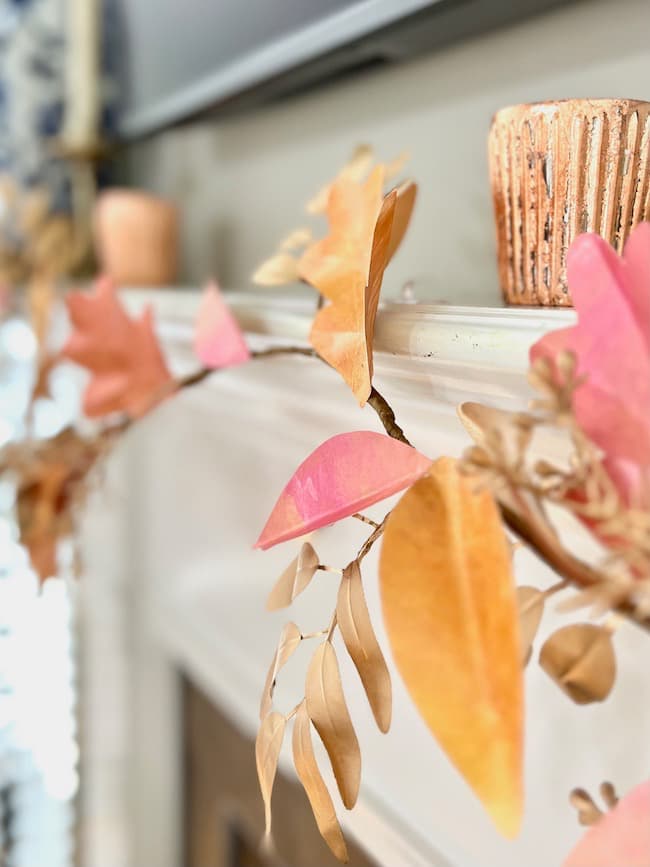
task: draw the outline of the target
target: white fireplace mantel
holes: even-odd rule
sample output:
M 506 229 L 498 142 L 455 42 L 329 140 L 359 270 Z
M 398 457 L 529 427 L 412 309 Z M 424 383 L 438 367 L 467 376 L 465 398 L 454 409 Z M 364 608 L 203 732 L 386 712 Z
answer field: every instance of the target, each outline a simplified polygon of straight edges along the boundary
M 354 429 L 381 429 L 371 409 L 360 410 L 339 376 L 317 361 L 300 357 L 275 357 L 219 373 L 168 401 L 130 433 L 111 461 L 105 485 L 96 495 L 85 527 L 84 636 L 86 767 L 84 810 L 87 826 L 83 864 L 89 867 L 179 867 L 181 796 L 178 670 L 185 672 L 247 735 L 256 733 L 260 692 L 282 623 L 291 618 L 307 630 L 327 625 L 336 589 L 325 573 L 287 613 L 267 614 L 263 602 L 274 580 L 295 554 L 295 542 L 261 553 L 251 547 L 284 484 L 305 456 L 330 435 Z M 395 689 L 394 724 L 388 736 L 377 733 L 353 668 L 343 663 L 343 678 L 363 754 L 362 792 L 356 810 L 339 812 L 346 831 L 355 836 L 380 865 L 394 867 L 553 867 L 581 833 L 565 798 L 576 784 L 594 790 L 603 779 L 613 779 L 622 791 L 640 781 L 650 762 L 650 699 L 645 638 L 626 625 L 615 636 L 621 675 L 609 701 L 600 705 L 577 709 L 559 692 L 534 663 L 527 670 L 526 818 L 519 840 L 509 843 L 499 837 L 467 788 L 447 762 L 416 713 L 393 667 L 381 621 L 374 550 L 364 563 L 364 578 L 373 619 L 393 673 Z M 528 348 L 546 330 L 573 322 L 573 312 L 391 305 L 378 317 L 375 385 L 389 399 L 410 439 L 427 455 L 459 454 L 468 442 L 454 412 L 459 400 L 481 400 L 509 407 L 523 407 L 529 396 L 525 378 Z M 233 307 L 254 346 L 305 342 L 314 305 L 304 300 L 277 300 L 244 294 L 232 297 Z M 176 371 L 192 371 L 192 323 L 198 304 L 197 292 L 131 292 L 125 296 L 133 310 L 152 300 L 167 353 Z M 345 563 L 367 535 L 364 526 L 351 520 L 319 532 L 314 542 L 324 562 Z M 290 709 L 301 694 L 306 659 L 298 654 L 282 675 L 276 701 Z M 549 584 L 550 574 L 524 552 L 516 560 L 520 582 Z M 623 744 L 615 734 L 621 718 L 627 721 Z M 564 620 L 551 611 L 543 631 Z M 391 502 L 369 509 L 371 515 L 384 515 Z M 291 774 L 290 755 L 284 754 L 281 767 Z

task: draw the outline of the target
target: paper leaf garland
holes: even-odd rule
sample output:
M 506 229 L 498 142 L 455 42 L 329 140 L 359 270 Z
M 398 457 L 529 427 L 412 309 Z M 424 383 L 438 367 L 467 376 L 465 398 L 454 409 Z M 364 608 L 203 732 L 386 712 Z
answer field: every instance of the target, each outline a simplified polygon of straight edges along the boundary
M 225 301 L 216 282 L 211 282 L 206 287 L 203 294 L 197 318 L 194 344 L 196 355 L 205 367 L 216 369 L 242 364 L 249 360 L 250 353 L 238 323 Z
M 363 184 L 339 177 L 332 185 L 327 206 L 330 234 L 307 248 L 299 263 L 300 275 L 330 302 L 315 315 L 309 340 L 319 354 L 341 374 L 362 406 L 370 395 L 373 370 L 372 347 L 375 320 L 384 270 L 406 231 L 415 199 L 415 184 L 409 183 L 383 196 L 385 169 L 379 164 Z
M 592 827 L 585 834 L 563 863 L 562 867 L 650 867 L 650 782 L 645 782 L 635 788 L 624 797 Z
M 357 431 L 332 437 L 318 447 L 299 467 L 280 496 L 255 546 L 264 549 L 345 518 L 403 489 L 424 474 L 431 464 L 431 460 L 414 449 L 384 435 L 369 431 Z
M 393 655 L 413 701 L 445 752 L 475 792 L 502 833 L 510 838 L 518 832 L 522 813 L 523 692 L 519 627 L 510 552 L 495 502 L 488 490 L 476 491 L 476 480 L 461 474 L 454 460 L 443 458 L 435 462 L 429 475 L 412 485 L 392 511 L 386 525 L 380 560 L 380 583 L 384 618 Z
M 114 412 L 123 412 L 133 417 L 141 416 L 166 395 L 167 387 L 171 392 L 172 380 L 153 330 L 152 310 L 147 309 L 139 319 L 130 319 L 118 300 L 114 286 L 108 278 L 99 278 L 92 294 L 77 292 L 69 294 L 66 300 L 73 331 L 62 351 L 63 356 L 91 371 L 91 379 L 84 394 L 83 410 L 90 417 L 98 417 Z

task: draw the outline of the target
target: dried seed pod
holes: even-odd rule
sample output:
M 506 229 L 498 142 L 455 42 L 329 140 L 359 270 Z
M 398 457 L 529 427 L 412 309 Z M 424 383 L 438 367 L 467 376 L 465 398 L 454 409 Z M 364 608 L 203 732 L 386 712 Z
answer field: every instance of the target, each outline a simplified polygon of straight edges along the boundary
M 604 700 L 609 694 L 614 684 L 616 675 L 616 661 L 610 631 L 598 625 L 586 623 L 563 627 L 552 634 L 544 644 L 540 652 L 540 666 L 570 698 L 578 704 L 587 704 Z

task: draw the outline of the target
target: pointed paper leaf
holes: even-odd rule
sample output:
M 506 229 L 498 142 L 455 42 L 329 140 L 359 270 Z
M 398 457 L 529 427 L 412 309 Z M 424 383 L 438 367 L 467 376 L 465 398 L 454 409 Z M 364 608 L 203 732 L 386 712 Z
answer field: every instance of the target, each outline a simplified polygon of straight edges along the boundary
M 318 447 L 299 467 L 280 496 L 255 546 L 264 549 L 345 518 L 403 489 L 424 474 L 431 465 L 431 460 L 410 447 L 382 434 L 368 431 L 357 431 L 332 437 Z
M 476 480 L 461 474 L 455 461 L 446 458 L 436 461 L 429 475 L 414 484 L 391 512 L 386 525 L 380 561 L 380 581 L 384 618 L 395 661 L 417 708 L 447 754 L 485 806 L 499 830 L 508 837 L 517 834 L 522 814 L 523 692 L 520 639 L 510 553 L 497 506 L 488 490 L 477 490 Z
M 616 679 L 616 660 L 609 630 L 596 624 L 584 623 L 570 625 L 557 630 L 546 640 L 540 652 L 540 664 L 543 669 L 566 694 L 577 704 L 587 704 L 604 700 L 610 693 Z
M 587 831 L 568 857 L 563 863 L 562 867 L 650 867 L 650 782 L 645 782 L 636 787 L 618 802 L 616 806 Z
M 269 837 L 271 830 L 271 797 L 286 725 L 285 717 L 276 712 L 272 712 L 263 720 L 257 735 L 255 748 L 257 772 L 265 810 L 265 835 Z
M 392 692 L 390 675 L 373 629 L 367 607 L 358 561 L 353 561 L 344 571 L 340 585 L 337 602 L 337 622 L 346 647 L 359 674 L 379 729 L 385 733 L 390 729 L 392 702 Z
M 299 260 L 286 251 L 281 251 L 276 253 L 262 263 L 253 274 L 252 279 L 255 284 L 265 286 L 277 286 L 300 281 Z
M 260 719 L 262 720 L 271 712 L 273 695 L 276 681 L 279 672 L 300 644 L 302 639 L 301 631 L 294 622 L 289 622 L 283 627 L 278 645 L 268 672 L 262 696 L 260 708 Z
M 301 702 L 295 718 L 293 734 L 293 754 L 296 771 L 308 797 L 319 831 L 332 852 L 342 862 L 348 862 L 347 848 L 337 819 L 332 800 L 322 778 L 315 758 L 311 736 L 311 724 L 305 702 Z
M 205 288 L 198 313 L 194 343 L 196 355 L 205 367 L 216 369 L 238 365 L 249 361 L 250 353 L 238 323 L 225 301 L 216 283 L 211 282 Z
M 312 230 L 308 227 L 304 227 L 294 230 L 281 241 L 279 248 L 281 250 L 292 252 L 302 249 L 313 240 Z
M 327 208 L 330 235 L 307 248 L 299 263 L 301 277 L 313 286 L 331 302 L 316 313 L 309 340 L 319 354 L 340 373 L 362 406 L 370 395 L 373 371 L 372 350 L 375 320 L 384 270 L 406 231 L 415 197 L 415 186 L 409 183 L 383 197 L 384 166 L 375 167 L 364 185 L 340 178 L 332 186 Z
M 527 665 L 532 652 L 532 645 L 536 635 L 543 615 L 545 603 L 545 594 L 537 588 L 530 586 L 520 586 L 516 588 L 521 642 L 521 657 L 523 665 Z
M 361 759 L 358 741 L 349 714 L 343 692 L 338 664 L 333 646 L 328 640 L 319 646 L 314 654 L 307 673 L 305 689 L 305 698 L 308 713 L 328 753 L 342 800 L 347 809 L 351 809 L 356 802 L 359 790 L 361 771 Z
M 307 587 L 317 570 L 319 563 L 318 555 L 310 543 L 304 543 L 298 555 L 281 575 L 268 597 L 266 605 L 267 610 L 273 611 L 286 607 Z
M 374 158 L 373 148 L 366 144 L 360 144 L 355 150 L 350 159 L 339 172 L 334 181 L 323 186 L 319 191 L 307 204 L 306 209 L 308 213 L 316 215 L 325 212 L 333 184 L 338 180 L 342 179 L 360 183 L 370 171 Z
M 173 383 L 154 333 L 151 310 L 147 309 L 139 320 L 130 319 L 118 300 L 113 283 L 107 277 L 97 280 L 93 294 L 77 292 L 69 294 L 66 300 L 73 331 L 62 352 L 63 356 L 91 371 L 91 380 L 84 393 L 83 408 L 88 417 L 96 417 L 115 412 L 125 412 L 133 417 L 139 417 L 172 391 Z

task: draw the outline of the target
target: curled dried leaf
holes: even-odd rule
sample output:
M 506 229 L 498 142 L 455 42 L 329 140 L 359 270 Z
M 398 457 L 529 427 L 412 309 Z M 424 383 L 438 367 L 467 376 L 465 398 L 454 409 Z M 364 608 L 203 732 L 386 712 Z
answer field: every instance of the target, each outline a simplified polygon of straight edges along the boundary
M 336 858 L 343 862 L 348 862 L 348 853 L 332 801 L 321 775 L 315 758 L 311 736 L 311 724 L 305 701 L 298 708 L 295 719 L 292 742 L 294 762 L 297 774 L 308 797 L 319 831 Z
M 540 653 L 540 665 L 553 681 L 577 704 L 587 704 L 604 700 L 610 693 L 616 679 L 616 661 L 610 631 L 596 624 L 584 623 L 566 626 L 553 633 L 544 644 Z
M 298 555 L 285 570 L 276 583 L 267 600 L 267 610 L 273 611 L 287 606 L 307 587 L 318 568 L 319 562 L 318 555 L 312 545 L 306 542 L 302 546 Z
M 351 809 L 356 802 L 359 790 L 361 771 L 361 759 L 358 741 L 350 718 L 342 688 L 339 668 L 334 648 L 328 640 L 319 646 L 314 654 L 307 673 L 305 691 L 305 698 L 308 713 L 327 751 L 341 796 L 346 809 Z
M 516 590 L 519 616 L 522 662 L 524 666 L 528 664 L 532 653 L 532 645 L 536 635 L 543 615 L 546 597 L 543 591 L 531 586 L 518 586 Z
M 364 594 L 359 563 L 355 560 L 344 570 L 338 593 L 336 614 L 338 625 L 346 647 L 358 672 L 379 729 L 384 733 L 389 730 L 391 720 L 392 698 L 391 678 L 372 626 Z
M 300 280 L 300 275 L 298 267 L 298 260 L 289 252 L 285 250 L 276 253 L 266 260 L 257 268 L 252 277 L 253 282 L 258 285 L 267 286 L 273 286 L 282 285 Z
M 262 696 L 260 710 L 260 719 L 264 719 L 271 710 L 272 701 L 277 675 L 297 648 L 302 640 L 301 632 L 295 623 L 289 622 L 283 627 L 278 645 L 270 667 L 267 676 Z
M 276 712 L 271 712 L 262 722 L 256 740 L 255 752 L 257 772 L 265 809 L 265 836 L 269 838 L 271 831 L 271 797 L 286 725 L 286 720 L 282 715 Z

